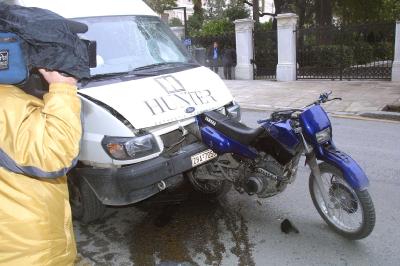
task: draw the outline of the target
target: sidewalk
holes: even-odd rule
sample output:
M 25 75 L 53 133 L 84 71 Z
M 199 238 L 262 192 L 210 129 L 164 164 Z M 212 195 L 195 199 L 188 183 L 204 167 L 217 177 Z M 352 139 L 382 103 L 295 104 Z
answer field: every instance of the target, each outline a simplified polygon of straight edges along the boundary
M 400 82 L 380 81 L 319 81 L 317 80 L 307 81 L 282 82 L 259 80 L 225 80 L 225 84 L 230 89 L 236 100 L 243 108 L 259 110 L 273 110 L 279 108 L 296 108 L 304 106 L 316 100 L 321 92 L 332 91 L 332 97 L 341 97 L 343 101 L 334 101 L 324 104 L 324 108 L 329 112 L 337 114 L 356 114 L 380 112 L 387 104 L 395 104 L 400 105 Z

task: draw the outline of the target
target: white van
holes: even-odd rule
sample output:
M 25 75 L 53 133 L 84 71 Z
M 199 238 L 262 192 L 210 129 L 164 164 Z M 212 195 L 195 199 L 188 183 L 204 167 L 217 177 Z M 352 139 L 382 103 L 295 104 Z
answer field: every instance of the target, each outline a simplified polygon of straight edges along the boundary
M 79 94 L 82 100 L 84 130 L 78 166 L 69 174 L 71 203 L 75 217 L 87 222 L 97 219 L 103 212 L 104 205 L 125 205 L 138 202 L 180 182 L 184 173 L 189 176 L 196 189 L 210 195 L 217 195 L 226 190 L 227 182 L 203 179 L 195 181 L 191 172 L 194 167 L 214 158 L 215 154 L 201 143 L 195 118 L 198 114 L 212 110 L 218 110 L 226 115 L 240 118 L 240 108 L 234 102 L 231 94 L 219 76 L 210 70 L 197 64 L 174 34 L 146 4 L 139 0 L 68 0 L 13 0 L 8 2 L 48 9 L 68 18 L 88 24 L 89 30 L 81 38 L 97 41 L 97 67 L 91 69 L 91 81 L 79 84 Z

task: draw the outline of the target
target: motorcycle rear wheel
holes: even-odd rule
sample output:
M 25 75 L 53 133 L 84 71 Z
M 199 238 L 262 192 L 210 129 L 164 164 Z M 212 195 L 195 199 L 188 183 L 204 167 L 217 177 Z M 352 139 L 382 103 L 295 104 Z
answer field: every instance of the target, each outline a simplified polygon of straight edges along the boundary
M 316 184 L 315 178 L 311 173 L 309 180 L 309 184 L 310 194 L 314 205 L 320 215 L 324 220 L 334 231 L 348 239 L 355 240 L 361 239 L 367 237 L 373 230 L 375 223 L 375 212 L 372 200 L 367 190 L 359 191 L 353 189 L 345 180 L 341 171 L 337 168 L 324 162 L 319 165 L 324 186 L 324 192 L 330 200 L 327 207 L 322 197 L 320 190 Z M 331 208 L 329 213 L 327 208 Z

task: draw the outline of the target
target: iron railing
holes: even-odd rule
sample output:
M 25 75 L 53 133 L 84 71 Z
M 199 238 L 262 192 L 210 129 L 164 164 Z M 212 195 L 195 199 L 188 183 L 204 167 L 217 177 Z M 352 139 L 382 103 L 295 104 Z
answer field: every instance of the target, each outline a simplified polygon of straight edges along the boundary
M 278 61 L 277 54 L 277 31 L 258 29 L 257 28 L 253 31 L 254 49 L 253 70 L 254 79 L 276 79 L 276 66 Z
M 341 80 L 362 79 L 376 79 L 389 80 L 391 77 L 391 73 L 394 45 L 394 35 L 395 23 L 382 23 L 380 24 L 370 24 L 336 27 L 323 27 L 297 30 L 297 79 L 337 79 Z

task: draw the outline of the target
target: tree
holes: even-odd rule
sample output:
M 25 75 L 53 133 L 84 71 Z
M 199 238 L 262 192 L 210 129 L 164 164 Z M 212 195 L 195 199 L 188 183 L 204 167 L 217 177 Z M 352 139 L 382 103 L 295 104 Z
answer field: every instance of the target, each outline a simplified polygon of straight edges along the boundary
M 232 1 L 228 4 L 226 9 L 224 11 L 223 16 L 227 18 L 232 22 L 238 19 L 248 18 L 250 15 L 250 13 L 248 9 L 247 9 L 242 1 L 236 0 L 237 1 Z
M 164 12 L 164 10 L 172 8 L 177 6 L 176 1 L 177 0 L 144 0 L 145 3 L 156 12 L 159 14 L 165 13 Z
M 333 14 L 331 13 L 333 12 L 332 7 L 332 0 L 316 0 L 315 3 L 316 25 L 321 26 L 328 26 L 332 25 Z
M 173 18 L 169 21 L 169 26 L 173 27 L 182 26 L 183 26 L 183 25 L 180 19 L 175 17 Z
M 202 15 L 200 14 L 194 13 L 193 15 L 189 17 L 187 21 L 188 24 L 187 29 L 188 27 L 189 36 L 196 36 L 202 27 L 204 19 Z
M 224 9 L 226 5 L 225 4 L 225 0 L 210 0 L 208 1 L 207 10 L 207 17 L 211 19 L 220 18 L 224 17 L 223 16 Z
M 200 34 L 206 36 L 218 36 L 223 35 L 227 33 L 234 32 L 234 24 L 226 19 L 222 18 L 220 19 L 216 19 L 205 22 L 203 26 Z
M 389 21 L 393 21 L 399 18 L 400 10 L 400 0 L 336 0 L 334 7 L 335 15 L 339 18 L 339 22 L 343 24 L 356 24 L 361 23 Z
M 383 7 L 381 10 L 381 14 L 380 16 L 386 20 L 391 21 L 400 20 L 400 1 L 396 0 L 383 0 Z
M 202 26 L 204 21 L 204 11 L 202 7 L 202 3 L 201 0 L 193 0 L 193 8 L 194 12 L 192 16 L 190 16 L 187 22 L 188 24 L 188 31 L 190 36 L 194 36 L 198 33 Z

